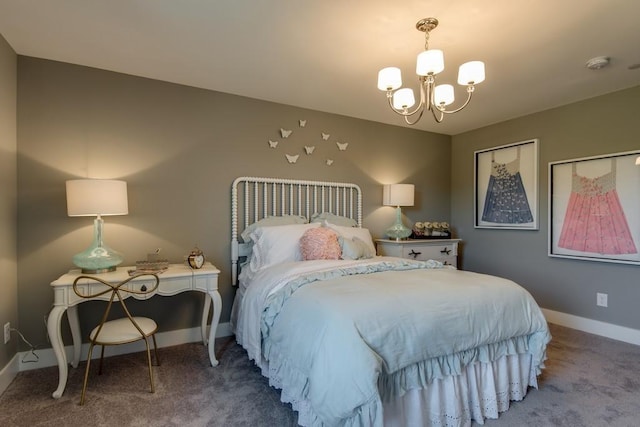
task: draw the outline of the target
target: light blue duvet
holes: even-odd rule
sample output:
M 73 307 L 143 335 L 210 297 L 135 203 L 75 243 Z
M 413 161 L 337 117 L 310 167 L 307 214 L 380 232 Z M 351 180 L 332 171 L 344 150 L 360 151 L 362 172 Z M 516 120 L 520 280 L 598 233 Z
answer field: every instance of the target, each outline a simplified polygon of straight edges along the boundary
M 375 262 L 345 264 L 337 268 L 323 268 L 289 275 L 268 291 L 262 290 L 260 325 L 262 360 L 268 364 L 269 376 L 283 391 L 283 399 L 294 402 L 306 401 L 311 406 L 312 424 L 319 426 L 357 426 L 382 425 L 382 402 L 401 395 L 409 389 L 425 387 L 435 379 L 458 374 L 470 363 L 494 361 L 507 354 L 531 354 L 532 360 L 531 385 L 544 365 L 545 349 L 550 337 L 546 322 L 539 308 L 529 293 L 512 281 L 491 276 L 445 268 L 432 268 L 433 264 L 406 260 L 383 258 Z M 244 345 L 241 333 L 238 341 Z

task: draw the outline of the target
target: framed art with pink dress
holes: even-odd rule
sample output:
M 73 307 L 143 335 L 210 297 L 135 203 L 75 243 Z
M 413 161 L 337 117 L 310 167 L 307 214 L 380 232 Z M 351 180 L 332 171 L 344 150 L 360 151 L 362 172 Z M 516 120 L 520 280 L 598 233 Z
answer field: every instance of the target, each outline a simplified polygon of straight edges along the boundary
M 549 256 L 597 261 L 623 263 L 640 265 L 640 165 L 636 165 L 636 159 L 640 157 L 640 151 L 635 151 L 549 163 Z
M 474 228 L 538 230 L 538 139 L 533 139 L 474 152 L 475 154 L 475 201 Z

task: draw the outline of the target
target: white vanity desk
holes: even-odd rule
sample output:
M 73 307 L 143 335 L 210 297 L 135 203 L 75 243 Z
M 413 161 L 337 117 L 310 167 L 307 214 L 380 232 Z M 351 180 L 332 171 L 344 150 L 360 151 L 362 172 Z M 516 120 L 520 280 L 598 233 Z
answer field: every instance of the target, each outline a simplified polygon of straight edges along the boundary
M 201 326 L 203 343 L 208 346 L 208 353 L 212 367 L 218 365 L 214 352 L 214 346 L 216 331 L 220 318 L 222 303 L 218 288 L 218 276 L 220 271 L 210 263 L 206 263 L 201 269 L 193 269 L 184 264 L 173 264 L 166 270 L 158 275 L 160 283 L 156 292 L 142 298 L 146 299 L 156 294 L 164 296 L 170 296 L 187 291 L 198 291 L 206 294 Z M 73 282 L 81 273 L 79 269 L 75 269 L 51 283 L 54 293 L 54 307 L 49 315 L 47 322 L 47 327 L 53 350 L 57 360 L 59 371 L 59 382 L 58 387 L 53 393 L 54 399 L 62 396 L 67 383 L 68 369 L 67 358 L 61 334 L 61 322 L 62 314 L 66 311 L 70 326 L 73 342 L 73 359 L 71 364 L 74 368 L 78 366 L 80 358 L 82 339 L 78 320 L 77 305 L 89 299 L 77 297 L 73 289 Z M 128 271 L 134 267 L 119 267 L 116 271 L 99 274 L 100 278 L 109 282 L 117 283 L 129 277 Z M 138 279 L 134 279 L 126 285 L 137 288 L 153 285 L 154 279 L 148 275 Z M 206 333 L 208 316 L 211 305 L 213 301 L 213 313 L 210 331 L 208 338 Z M 96 290 L 106 286 L 93 281 L 87 285 Z M 95 300 L 107 300 L 110 294 L 105 294 Z

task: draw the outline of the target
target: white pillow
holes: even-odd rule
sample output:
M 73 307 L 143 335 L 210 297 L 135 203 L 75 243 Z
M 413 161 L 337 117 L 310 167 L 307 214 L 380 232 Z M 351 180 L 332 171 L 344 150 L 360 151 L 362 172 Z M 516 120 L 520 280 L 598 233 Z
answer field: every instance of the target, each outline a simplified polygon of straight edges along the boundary
M 339 236 L 341 236 L 346 239 L 351 240 L 356 237 L 366 244 L 368 249 L 367 253 L 376 253 L 375 247 L 373 243 L 371 235 L 368 229 L 364 228 L 339 226 L 334 224 L 329 223 L 325 221 L 323 224 L 323 226 L 331 229 L 337 232 Z
M 241 236 L 244 242 L 250 242 L 250 236 L 252 232 L 261 227 L 274 226 L 288 225 L 295 224 L 302 224 L 310 222 L 303 216 L 292 215 L 284 215 L 280 216 L 269 216 L 259 220 L 256 222 L 250 225 L 244 230 L 242 231 Z
M 302 261 L 302 256 L 299 242 L 301 237 L 307 230 L 322 226 L 318 223 L 310 224 L 297 224 L 277 226 L 261 227 L 256 229 L 250 235 L 250 239 L 255 242 L 253 246 L 249 268 L 254 272 L 266 267 L 284 262 L 297 261 Z
M 358 222 L 354 219 L 342 216 L 327 212 L 313 214 L 310 222 L 317 222 L 321 223 L 325 221 L 325 220 L 329 223 L 341 226 L 350 227 L 356 227 Z
M 341 236 L 337 239 L 341 249 L 341 259 L 348 260 L 353 260 L 373 258 L 376 254 L 370 251 L 370 247 L 363 241 L 357 237 L 353 237 L 352 239 L 348 239 Z

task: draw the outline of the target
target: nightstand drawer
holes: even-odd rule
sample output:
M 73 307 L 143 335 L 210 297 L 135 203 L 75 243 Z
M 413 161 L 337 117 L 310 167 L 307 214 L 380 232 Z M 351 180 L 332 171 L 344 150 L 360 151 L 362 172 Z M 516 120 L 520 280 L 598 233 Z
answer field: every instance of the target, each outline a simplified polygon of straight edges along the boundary
M 457 255 L 457 245 L 451 244 L 442 244 L 438 245 L 411 245 L 403 246 L 402 251 L 402 257 L 410 259 L 423 260 L 433 259 L 436 260 L 450 258 L 455 258 Z
M 376 240 L 378 255 L 385 256 L 392 256 L 422 261 L 433 260 L 439 261 L 446 265 L 451 265 L 457 267 L 458 245 L 460 239 L 416 240 L 408 240 L 398 241 L 382 239 Z

